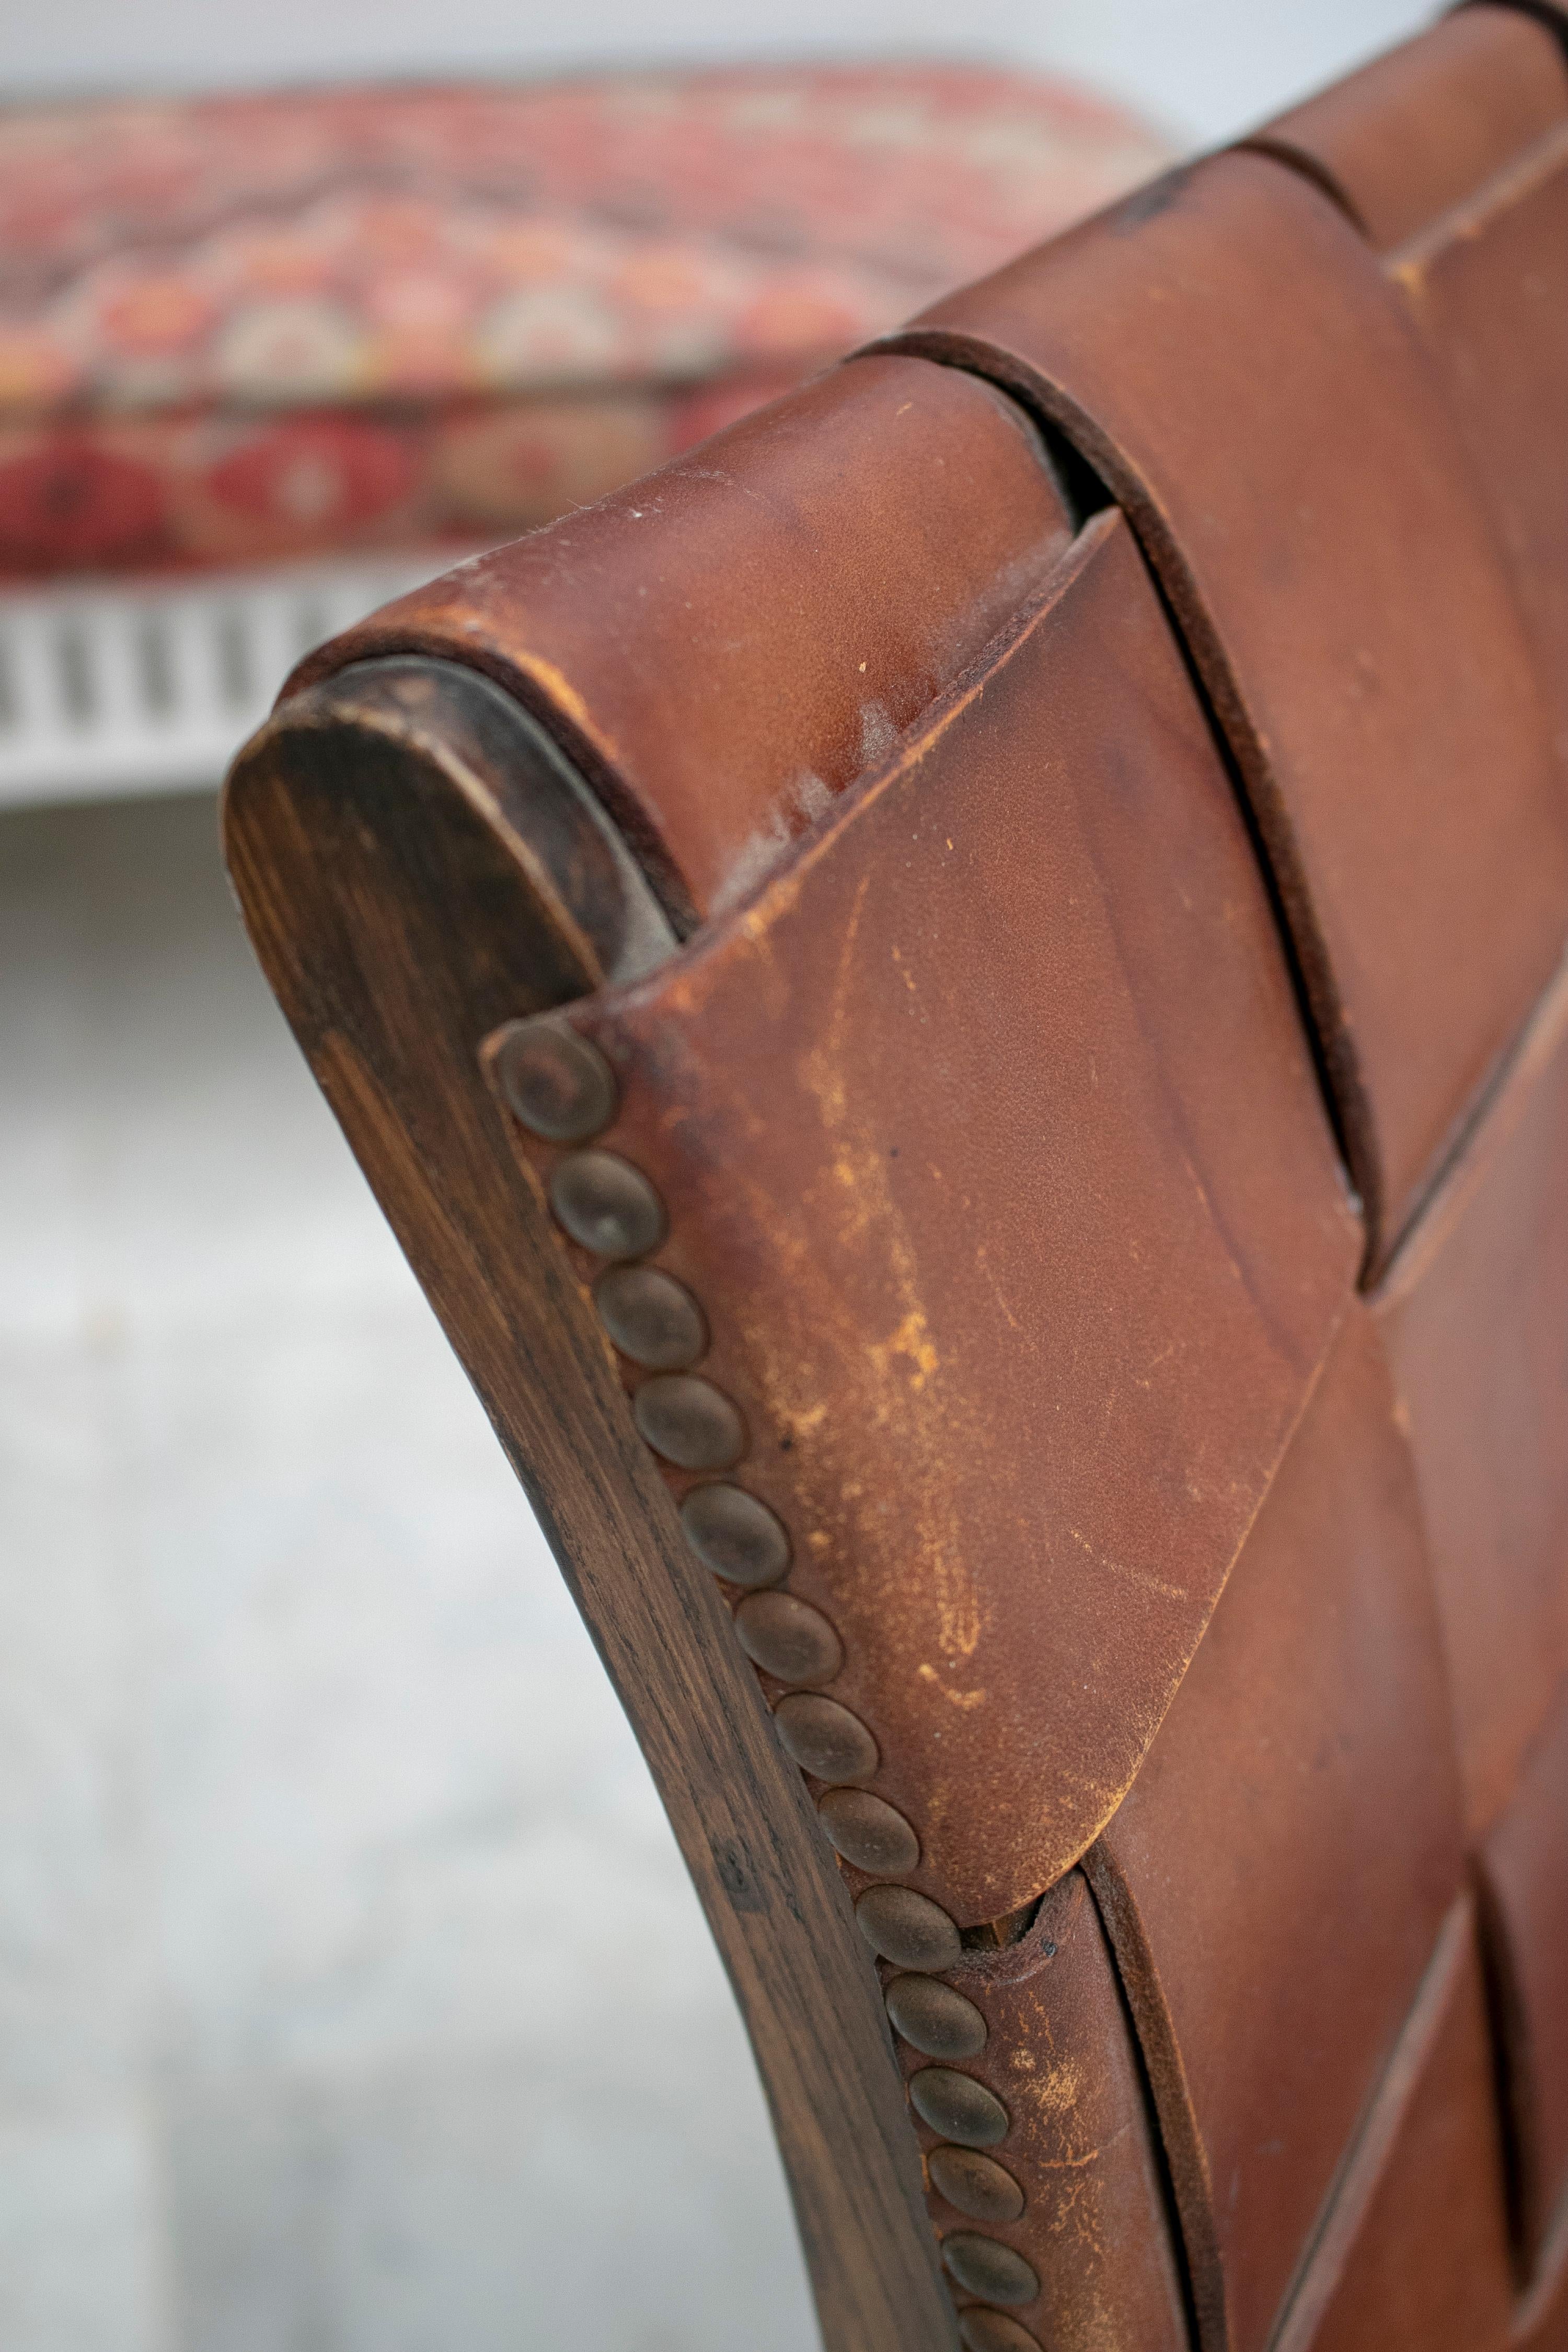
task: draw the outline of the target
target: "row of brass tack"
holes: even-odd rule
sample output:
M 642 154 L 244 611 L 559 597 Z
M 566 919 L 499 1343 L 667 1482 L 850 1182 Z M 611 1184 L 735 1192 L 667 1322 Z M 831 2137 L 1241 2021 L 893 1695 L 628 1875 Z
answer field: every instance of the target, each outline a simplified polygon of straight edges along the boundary
M 747 1437 L 742 1417 L 731 1400 L 693 1370 L 709 1347 L 704 1310 L 683 1284 L 647 1261 L 668 1231 L 663 1202 L 640 1169 L 595 1142 L 617 1115 L 616 1078 L 600 1050 L 563 1021 L 548 1015 L 510 1024 L 487 1044 L 486 1063 L 507 1108 L 533 1138 L 563 1148 L 548 1178 L 550 1207 L 568 1236 L 607 1264 L 593 1292 L 601 1321 L 618 1353 L 644 1373 L 631 1398 L 637 1431 L 662 1461 L 702 1476 L 679 1506 L 686 1537 L 703 1565 L 742 1593 L 732 1612 L 739 1643 L 756 1666 L 788 1687 L 773 1710 L 777 1737 L 792 1759 L 822 1785 L 817 1815 L 835 1850 L 859 1872 L 889 1882 L 917 1866 L 920 1841 L 906 1817 L 867 1787 L 880 1762 L 876 1738 L 856 1715 L 824 1692 L 845 1664 L 841 1639 L 822 1612 L 782 1588 L 793 1556 L 788 1531 L 766 1504 L 721 1475 L 740 1460 Z M 963 1949 L 957 1925 L 937 1903 L 910 1886 L 887 1882 L 864 1890 L 854 1902 L 857 1919 L 874 1953 L 900 1971 L 886 1985 L 886 2008 L 896 2032 L 929 2061 L 909 2077 L 910 2105 L 943 2142 L 926 2155 L 929 2184 L 953 2210 L 976 2221 L 1013 2222 L 1024 2212 L 1024 2189 L 991 2150 L 1005 2141 L 1011 2123 L 1005 2105 L 985 2084 L 947 2062 L 979 2058 L 988 2035 L 981 2009 L 935 1973 L 954 1967 Z M 1041 2291 L 1037 2273 L 1016 2250 L 976 2230 L 948 2231 L 942 2238 L 942 2258 L 957 2286 L 984 2301 L 958 2314 L 966 2352 L 1038 2352 L 1037 2339 L 999 2305 L 1027 2305 Z

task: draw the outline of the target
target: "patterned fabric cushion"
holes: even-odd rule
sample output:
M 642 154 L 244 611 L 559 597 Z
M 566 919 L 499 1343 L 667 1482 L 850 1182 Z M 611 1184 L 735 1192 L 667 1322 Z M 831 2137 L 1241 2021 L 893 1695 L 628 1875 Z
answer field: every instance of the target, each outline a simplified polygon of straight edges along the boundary
M 1040 76 L 953 66 L 892 66 L 605 77 L 548 85 L 360 88 L 167 101 L 127 100 L 0 113 L 0 573 L 13 575 L 277 558 L 308 551 L 495 541 L 603 493 L 932 298 L 1110 198 L 1165 160 L 1154 135 L 1121 112 Z

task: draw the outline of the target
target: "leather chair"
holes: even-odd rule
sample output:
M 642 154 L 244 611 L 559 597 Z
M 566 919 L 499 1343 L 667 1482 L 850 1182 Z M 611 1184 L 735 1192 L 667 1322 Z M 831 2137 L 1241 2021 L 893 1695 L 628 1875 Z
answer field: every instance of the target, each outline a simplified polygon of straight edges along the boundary
M 281 1003 L 544 1523 L 645 1748 L 745 2011 L 790 2176 L 829 2351 L 1552 2352 L 1568 2345 L 1568 12 L 1471 5 L 1237 148 L 1173 173 L 635 486 L 390 606 L 305 662 L 228 785 L 227 848 L 248 924 Z

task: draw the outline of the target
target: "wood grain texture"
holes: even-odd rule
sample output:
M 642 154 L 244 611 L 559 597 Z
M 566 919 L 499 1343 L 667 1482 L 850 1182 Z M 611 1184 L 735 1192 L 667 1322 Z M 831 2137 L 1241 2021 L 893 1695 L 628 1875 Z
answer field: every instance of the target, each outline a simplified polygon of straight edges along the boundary
M 717 1589 L 687 1548 L 667 1488 L 633 1424 L 609 1350 L 479 1076 L 475 1048 L 500 1021 L 563 1002 L 603 978 L 597 959 L 483 813 L 484 796 L 417 728 L 356 724 L 351 685 L 268 727 L 239 759 L 226 793 L 226 838 L 234 880 L 256 950 L 315 1073 L 537 1510 L 641 1744 L 719 1945 L 753 2042 L 794 2197 L 828 2352 L 953 2352 L 956 2326 L 922 2204 L 919 2160 L 870 1959 L 797 1771 L 778 1750 L 767 1710 Z

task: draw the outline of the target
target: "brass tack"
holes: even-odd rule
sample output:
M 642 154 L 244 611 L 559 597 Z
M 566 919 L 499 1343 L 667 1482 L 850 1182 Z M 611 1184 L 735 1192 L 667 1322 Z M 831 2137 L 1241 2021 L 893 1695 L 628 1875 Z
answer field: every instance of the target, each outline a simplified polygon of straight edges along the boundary
M 973 2231 L 956 2231 L 942 2239 L 942 2256 L 952 2276 L 962 2288 L 995 2303 L 1021 2305 L 1034 2301 L 1041 2292 L 1038 2275 L 1022 2255 L 1000 2242 Z
M 674 1371 L 689 1370 L 704 1353 L 709 1339 L 700 1307 L 682 1284 L 660 1269 L 649 1266 L 617 1266 L 605 1273 L 595 1288 L 595 1300 L 602 1322 L 615 1346 L 632 1361 L 651 1370 Z
M 754 1663 L 781 1680 L 808 1686 L 830 1682 L 842 1667 L 844 1655 L 839 1637 L 826 1617 L 807 1603 L 784 1591 L 753 1592 L 740 1602 L 735 1612 L 736 1628 L 742 1647 Z
M 659 1373 L 642 1383 L 634 1398 L 634 1417 L 642 1437 L 664 1458 L 688 1470 L 721 1470 L 732 1465 L 744 1447 L 745 1430 L 742 1416 L 731 1400 L 710 1381 L 690 1373 Z
M 801 1768 L 826 1782 L 840 1785 L 868 1780 L 876 1773 L 880 1761 L 876 1741 L 868 1727 L 841 1703 L 821 1695 L 803 1692 L 784 1696 L 774 1711 L 774 1723 L 784 1749 Z
M 855 1906 L 858 1922 L 874 1951 L 899 1967 L 930 1971 L 951 1968 L 958 1962 L 962 1948 L 958 1929 L 942 1906 L 910 1888 L 889 1886 L 868 1889 L 858 1897 Z
M 904 1875 L 918 1865 L 921 1851 L 916 1832 L 906 1818 L 887 1801 L 863 1789 L 840 1789 L 829 1791 L 819 1802 L 818 1813 L 833 1847 L 850 1864 L 869 1874 L 887 1876 Z
M 618 1155 L 601 1148 L 571 1153 L 557 1163 L 549 1185 L 551 1204 L 559 1222 L 579 1244 L 606 1258 L 624 1259 L 644 1255 L 664 1238 L 665 1220 L 662 1203 L 647 1177 Z
M 1000 2223 L 1016 2221 L 1024 2211 L 1025 2193 L 1015 2177 L 993 2158 L 974 2149 L 943 2146 L 931 2151 L 927 2161 L 931 2184 L 949 2204 L 973 2220 Z
M 909 2079 L 909 2096 L 919 2116 L 944 2138 L 973 2148 L 997 2146 L 1005 2137 L 1011 2122 L 1005 2105 L 987 2086 L 970 2075 L 938 2063 L 919 2070 Z
M 938 2059 L 957 2059 L 979 2056 L 989 2036 L 986 2020 L 978 2007 L 960 1992 L 930 1975 L 910 1974 L 895 1978 L 887 1990 L 886 2005 L 896 2032 L 922 2054 Z
M 959 2335 L 966 2352 L 1042 2352 L 1037 2338 L 1007 2314 L 977 2306 L 970 2306 L 959 2314 Z
M 790 1565 L 791 1552 L 788 1534 L 776 1516 L 759 1498 L 731 1484 L 716 1482 L 695 1486 L 681 1502 L 680 1515 L 685 1533 L 698 1557 L 710 1571 L 735 1583 L 757 1589 L 773 1584 L 783 1578 Z
M 617 1087 L 610 1066 L 598 1047 L 565 1023 L 554 1018 L 537 1018 L 509 1024 L 496 1050 L 494 1066 L 502 1097 L 518 1119 L 534 1134 L 553 1142 L 583 1142 L 602 1130 L 615 1118 Z

